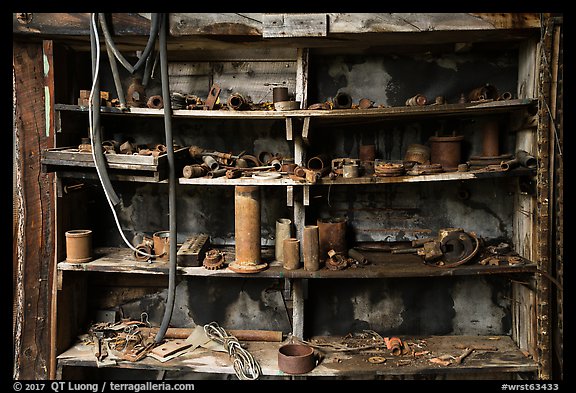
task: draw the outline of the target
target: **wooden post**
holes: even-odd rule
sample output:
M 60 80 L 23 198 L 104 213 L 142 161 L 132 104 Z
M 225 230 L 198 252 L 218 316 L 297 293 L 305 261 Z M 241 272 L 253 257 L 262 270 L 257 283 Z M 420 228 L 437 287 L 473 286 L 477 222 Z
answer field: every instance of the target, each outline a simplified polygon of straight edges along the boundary
M 43 149 L 53 147 L 54 133 L 51 111 L 51 100 L 53 96 L 52 41 L 45 41 L 43 45 L 13 42 L 14 102 L 14 129 L 16 178 L 15 197 L 18 201 L 18 226 L 14 238 L 17 274 L 15 284 L 16 292 L 15 296 L 16 310 L 14 345 L 15 353 L 13 375 L 15 379 L 49 379 L 48 370 L 52 365 L 50 349 L 50 330 L 51 282 L 54 264 L 54 201 L 53 174 L 41 173 L 40 155 Z

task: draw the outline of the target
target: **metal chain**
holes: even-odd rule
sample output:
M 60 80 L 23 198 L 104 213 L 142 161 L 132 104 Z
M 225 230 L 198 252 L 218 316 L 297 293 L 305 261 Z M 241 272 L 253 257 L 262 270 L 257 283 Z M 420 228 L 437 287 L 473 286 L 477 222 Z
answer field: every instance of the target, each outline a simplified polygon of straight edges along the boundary
M 241 380 L 254 380 L 258 379 L 261 373 L 261 368 L 259 364 L 249 352 L 242 347 L 236 337 L 226 334 L 228 333 L 215 322 L 212 322 L 204 326 L 204 332 L 210 339 L 224 346 L 225 349 L 233 360 L 233 366 L 237 377 Z

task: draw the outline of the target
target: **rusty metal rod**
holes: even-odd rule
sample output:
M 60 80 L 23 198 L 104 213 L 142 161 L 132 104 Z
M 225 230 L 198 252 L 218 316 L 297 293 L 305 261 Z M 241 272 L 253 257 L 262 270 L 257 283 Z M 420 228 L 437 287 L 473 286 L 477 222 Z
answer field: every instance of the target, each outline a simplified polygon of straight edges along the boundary
M 226 332 L 241 341 L 253 341 L 276 342 L 282 342 L 283 338 L 283 331 L 261 330 L 233 330 L 231 329 Z M 168 328 L 165 335 L 165 338 L 170 339 L 186 339 L 192 334 L 193 330 L 192 328 Z M 154 328 L 141 328 L 143 333 L 155 334 L 158 332 L 158 328 L 152 327 Z

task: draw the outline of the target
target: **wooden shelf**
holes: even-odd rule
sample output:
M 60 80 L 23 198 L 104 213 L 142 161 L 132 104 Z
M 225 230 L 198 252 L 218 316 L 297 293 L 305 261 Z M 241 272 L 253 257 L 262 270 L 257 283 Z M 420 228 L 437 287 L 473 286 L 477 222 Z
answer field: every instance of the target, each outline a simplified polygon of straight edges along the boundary
M 168 159 L 166 154 L 157 157 L 151 156 L 124 154 L 104 154 L 111 180 L 127 180 L 149 182 L 159 182 L 168 178 Z M 97 174 L 93 157 L 91 152 L 80 152 L 77 148 L 71 147 L 61 147 L 41 151 L 41 162 L 43 171 L 48 172 L 58 171 L 59 175 L 63 177 L 97 178 Z M 175 150 L 174 156 L 177 163 L 183 161 L 188 155 L 188 149 L 182 147 Z
M 302 268 L 294 270 L 287 270 L 283 268 L 281 262 L 273 260 L 273 248 L 262 248 L 262 260 L 270 264 L 266 270 L 253 274 L 247 274 L 237 273 L 229 269 L 209 270 L 202 267 L 177 267 L 177 274 L 185 276 L 247 278 L 279 278 L 302 279 L 320 279 L 353 278 L 358 279 L 377 278 L 424 277 L 459 276 L 529 273 L 535 273 L 537 269 L 536 264 L 524 259 L 522 264 L 514 265 L 503 264 L 497 266 L 483 265 L 472 263 L 449 268 L 433 266 L 424 263 L 421 257 L 411 254 L 392 254 L 388 252 L 380 252 L 372 251 L 363 253 L 370 263 L 356 267 L 351 267 L 338 271 L 334 271 L 323 268 L 317 271 L 306 271 Z M 65 271 L 101 272 L 140 274 L 156 274 L 167 275 L 169 270 L 169 263 L 165 261 L 139 262 L 134 259 L 132 251 L 128 248 L 117 248 L 108 247 L 94 249 L 95 260 L 85 263 L 70 263 L 65 261 L 58 264 L 58 270 Z M 226 254 L 226 263 L 234 261 L 234 247 L 218 247 Z
M 529 176 L 535 174 L 535 170 L 524 168 L 517 168 L 512 170 L 491 170 L 481 169 L 464 172 L 448 172 L 433 174 L 409 175 L 389 177 L 363 176 L 355 178 L 344 178 L 340 176 L 333 180 L 330 179 L 326 176 L 320 179 L 315 183 L 295 181 L 283 175 L 283 177 L 278 179 L 261 179 L 250 177 L 231 179 L 224 177 L 214 178 L 210 179 L 205 177 L 188 179 L 183 177 L 179 179 L 179 184 L 188 185 L 225 186 L 248 185 L 277 186 L 294 186 L 335 185 L 365 185 L 376 184 L 399 183 L 433 182 L 444 181 L 455 181 L 506 177 Z
M 340 120 L 366 118 L 386 118 L 466 115 L 494 114 L 507 112 L 527 107 L 536 103 L 535 99 L 513 99 L 501 101 L 480 101 L 471 103 L 417 106 L 393 107 L 362 109 L 309 110 L 279 111 L 251 110 L 238 111 L 232 110 L 191 110 L 181 109 L 173 110 L 173 117 L 212 119 L 271 119 L 302 118 L 306 117 L 333 120 Z M 123 111 L 115 107 L 101 107 L 101 114 L 161 117 L 164 113 L 164 109 L 133 108 Z M 59 111 L 88 112 L 88 107 L 64 104 L 55 104 L 55 110 Z
M 360 377 L 384 375 L 405 376 L 443 374 L 485 374 L 530 372 L 537 372 L 537 362 L 523 354 L 508 336 L 429 336 L 425 337 L 399 336 L 403 343 L 417 352 L 429 350 L 429 353 L 413 357 L 411 352 L 394 357 L 384 345 L 372 349 L 340 352 L 326 349 L 326 344 L 347 344 L 351 347 L 362 345 L 360 340 L 352 338 L 332 337 L 312 337 L 308 342 L 314 346 L 316 353 L 321 360 L 313 370 L 302 375 L 306 377 Z M 165 362 L 161 362 L 149 356 L 135 362 L 117 360 L 115 365 L 105 366 L 114 368 L 197 372 L 204 373 L 235 374 L 228 353 L 208 350 L 200 347 Z M 278 349 L 285 343 L 275 342 L 242 342 L 243 346 L 251 353 L 261 366 L 262 375 L 288 378 L 290 375 L 279 370 L 277 361 Z M 79 342 L 57 357 L 58 369 L 68 366 L 81 367 L 98 367 L 91 347 Z M 440 365 L 429 360 L 442 355 L 460 356 L 466 347 L 492 347 L 497 351 L 474 351 L 459 364 Z M 374 364 L 367 360 L 374 356 L 380 356 L 386 359 L 385 363 Z

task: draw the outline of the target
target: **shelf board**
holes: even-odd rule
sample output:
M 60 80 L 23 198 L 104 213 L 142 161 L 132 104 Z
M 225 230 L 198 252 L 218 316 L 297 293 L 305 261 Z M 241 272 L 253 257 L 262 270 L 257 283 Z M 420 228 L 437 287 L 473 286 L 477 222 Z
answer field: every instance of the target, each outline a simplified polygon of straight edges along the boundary
M 281 262 L 273 260 L 273 247 L 262 248 L 262 260 L 270 264 L 266 270 L 253 274 L 237 273 L 227 268 L 216 270 L 208 270 L 201 266 L 197 267 L 177 267 L 177 274 L 184 276 L 250 278 L 326 279 L 345 278 L 349 279 L 419 277 L 465 276 L 528 273 L 535 273 L 537 269 L 536 264 L 525 259 L 522 264 L 514 265 L 481 265 L 477 263 L 466 264 L 454 267 L 442 267 L 432 266 L 424 263 L 421 257 L 413 254 L 391 254 L 390 252 L 378 251 L 362 252 L 370 263 L 356 267 L 351 267 L 338 271 L 334 271 L 323 268 L 317 271 L 307 271 L 302 268 L 291 270 L 284 269 Z M 169 263 L 165 261 L 139 262 L 134 259 L 132 251 L 128 248 L 103 247 L 94 250 L 95 260 L 85 263 L 70 263 L 65 261 L 58 263 L 58 269 L 62 271 L 72 271 L 167 275 L 169 270 Z M 226 254 L 226 263 L 234 261 L 234 247 L 217 247 Z
M 475 102 L 437 105 L 393 107 L 362 109 L 308 110 L 280 111 L 252 110 L 237 111 L 233 110 L 190 110 L 182 109 L 172 110 L 173 117 L 212 119 L 212 118 L 231 119 L 271 119 L 302 118 L 306 117 L 322 119 L 340 120 L 351 119 L 414 117 L 429 116 L 473 115 L 502 113 L 527 107 L 536 103 L 535 99 L 511 99 L 513 100 L 495 101 L 491 100 Z M 133 108 L 123 111 L 115 107 L 101 107 L 101 114 L 160 117 L 164 115 L 164 109 Z M 55 104 L 55 111 L 89 112 L 89 108 L 83 106 L 63 104 Z
M 310 338 L 307 342 L 315 347 L 316 355 L 321 354 L 321 361 L 312 371 L 300 375 L 308 377 L 359 377 L 385 375 L 402 375 L 406 376 L 444 374 L 491 374 L 502 373 L 537 372 L 537 363 L 522 353 L 509 336 L 447 336 L 399 337 L 405 345 L 411 347 L 416 351 L 430 351 L 429 353 L 413 357 L 411 352 L 394 357 L 384 345 L 369 350 L 339 351 L 328 350 L 324 344 L 347 344 L 352 347 L 361 345 L 366 341 L 352 338 L 319 336 Z M 105 366 L 114 368 L 197 372 L 202 373 L 235 374 L 232 363 L 228 353 L 208 350 L 202 347 L 198 347 L 166 362 L 161 362 L 149 356 L 135 362 L 117 360 L 115 365 Z M 242 341 L 243 345 L 259 363 L 264 376 L 288 377 L 291 376 L 278 369 L 277 357 L 281 342 L 260 342 Z M 58 356 L 57 361 L 59 369 L 66 366 L 83 367 L 97 367 L 97 363 L 92 351 L 92 347 L 79 342 Z M 474 351 L 459 364 L 445 366 L 430 362 L 430 359 L 444 355 L 458 356 L 463 353 L 465 347 L 494 347 L 497 351 Z M 373 356 L 380 356 L 386 359 L 385 363 L 373 364 L 367 360 Z M 412 346 L 417 344 L 421 347 Z
M 284 175 L 278 179 L 261 179 L 250 177 L 244 177 L 233 179 L 229 179 L 225 177 L 212 178 L 212 179 L 204 177 L 187 179 L 183 177 L 179 179 L 179 184 L 188 185 L 225 186 L 250 185 L 275 186 L 293 186 L 334 185 L 362 185 L 375 184 L 429 182 L 466 180 L 506 177 L 526 176 L 535 174 L 535 170 L 526 168 L 517 168 L 505 171 L 506 170 L 481 169 L 462 172 L 447 172 L 432 174 L 410 175 L 385 177 L 371 176 L 363 176 L 355 178 L 344 178 L 340 176 L 333 180 L 330 179 L 326 176 L 320 179 L 314 184 L 304 181 L 296 181 L 289 178 Z

